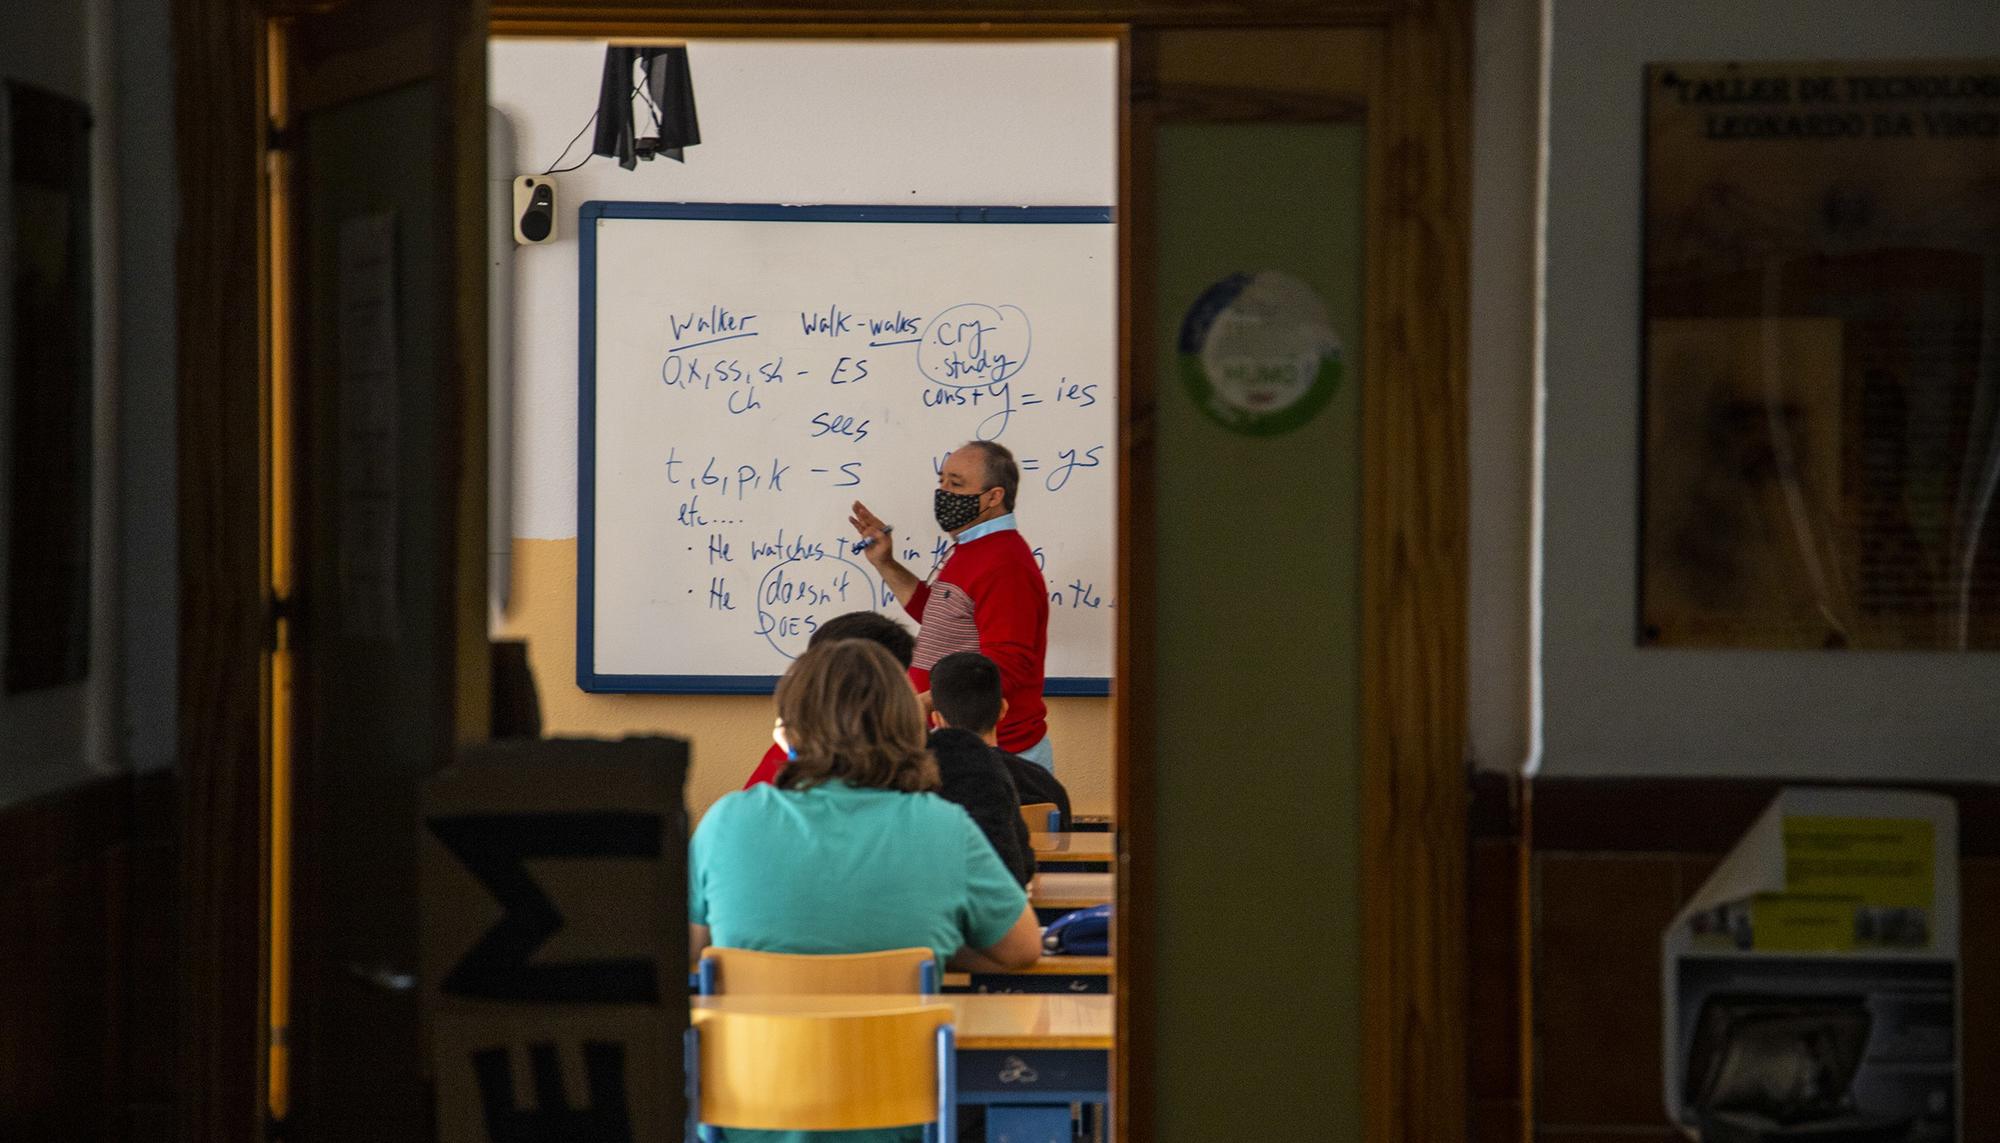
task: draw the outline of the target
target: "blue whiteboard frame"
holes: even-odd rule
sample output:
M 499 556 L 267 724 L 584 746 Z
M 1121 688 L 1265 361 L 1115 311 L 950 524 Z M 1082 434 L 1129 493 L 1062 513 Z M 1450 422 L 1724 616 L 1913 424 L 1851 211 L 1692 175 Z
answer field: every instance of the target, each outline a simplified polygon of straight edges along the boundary
M 1115 219 L 1111 207 L 1066 206 L 984 207 L 869 205 L 861 206 L 593 201 L 579 207 L 578 546 L 576 677 L 579 688 L 589 693 L 770 694 L 778 682 L 779 675 L 602 674 L 594 671 L 595 471 L 595 391 L 597 219 L 723 220 L 811 222 L 1109 224 Z M 1112 692 L 1109 677 L 1045 677 L 1045 696 L 1106 696 Z

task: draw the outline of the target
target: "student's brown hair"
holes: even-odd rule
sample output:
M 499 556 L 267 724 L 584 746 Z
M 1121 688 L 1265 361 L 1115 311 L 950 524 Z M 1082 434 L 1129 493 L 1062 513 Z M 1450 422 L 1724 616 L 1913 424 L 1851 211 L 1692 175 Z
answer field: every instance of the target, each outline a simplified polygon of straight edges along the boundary
M 796 755 L 775 779 L 779 788 L 802 790 L 836 779 L 855 786 L 913 792 L 932 791 L 941 785 L 936 763 L 927 750 L 925 726 L 919 703 L 905 673 L 888 650 L 874 642 L 846 638 L 808 647 L 780 680 L 775 696 L 785 736 Z
M 810 635 L 808 646 L 844 639 L 863 639 L 880 644 L 906 669 L 913 663 L 915 639 L 909 630 L 892 618 L 874 611 L 857 611 L 842 614 L 826 620 Z

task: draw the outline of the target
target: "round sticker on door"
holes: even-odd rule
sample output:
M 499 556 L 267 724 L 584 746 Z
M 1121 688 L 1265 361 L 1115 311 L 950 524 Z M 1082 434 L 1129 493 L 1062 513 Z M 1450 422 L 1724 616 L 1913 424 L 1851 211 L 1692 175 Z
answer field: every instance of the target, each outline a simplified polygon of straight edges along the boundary
M 1251 435 L 1276 435 L 1302 426 L 1324 407 L 1336 391 L 1344 371 L 1342 348 L 1321 299 L 1304 281 L 1281 270 L 1235 274 L 1211 286 L 1192 304 L 1182 323 L 1178 342 L 1180 375 L 1197 405 L 1212 419 L 1231 430 Z

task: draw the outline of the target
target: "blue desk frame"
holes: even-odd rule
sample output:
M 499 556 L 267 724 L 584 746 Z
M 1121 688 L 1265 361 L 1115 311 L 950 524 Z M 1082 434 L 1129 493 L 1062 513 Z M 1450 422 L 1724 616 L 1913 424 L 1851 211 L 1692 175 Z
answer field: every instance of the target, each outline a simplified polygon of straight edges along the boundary
M 960 1103 L 987 1106 L 987 1143 L 1072 1143 L 1072 1104 L 1109 1106 L 1109 1051 L 1101 1049 L 960 1049 L 957 1061 L 957 1096 Z

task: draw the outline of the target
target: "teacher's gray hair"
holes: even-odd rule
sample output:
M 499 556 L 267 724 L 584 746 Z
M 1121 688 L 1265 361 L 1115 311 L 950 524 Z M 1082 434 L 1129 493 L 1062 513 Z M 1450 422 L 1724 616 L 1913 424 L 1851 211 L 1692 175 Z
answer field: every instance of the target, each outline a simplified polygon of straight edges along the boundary
M 1004 492 L 1003 505 L 1008 512 L 1014 511 L 1020 481 L 1020 469 L 1011 451 L 996 442 L 981 440 L 967 441 L 962 447 L 978 450 L 983 459 L 983 488 L 1000 487 Z

